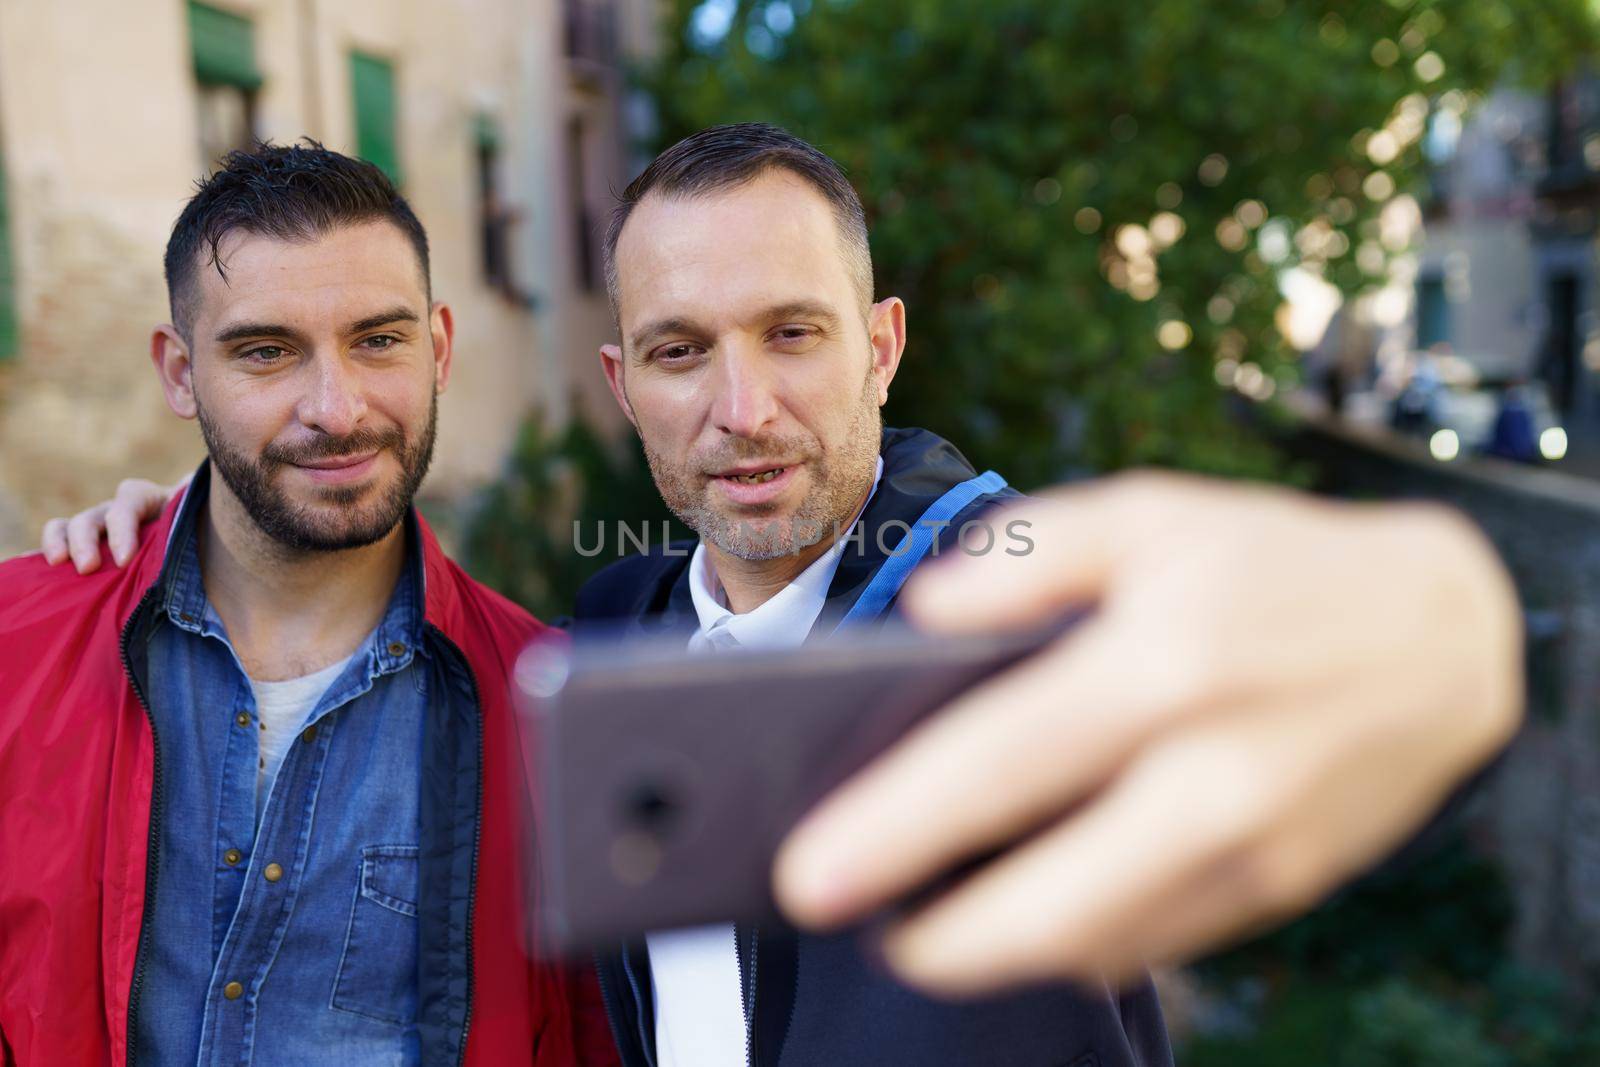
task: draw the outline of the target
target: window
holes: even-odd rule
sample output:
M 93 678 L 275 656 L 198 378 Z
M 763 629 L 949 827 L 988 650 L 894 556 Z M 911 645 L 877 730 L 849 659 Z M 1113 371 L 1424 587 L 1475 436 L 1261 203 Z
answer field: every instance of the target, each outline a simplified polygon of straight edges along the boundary
M 1578 386 L 1581 380 L 1579 322 L 1582 286 L 1579 276 L 1569 271 L 1562 271 L 1548 277 L 1546 282 L 1547 328 L 1540 371 L 1549 388 L 1552 405 L 1562 416 L 1571 414 L 1578 396 Z
M 498 125 L 492 116 L 480 113 L 475 120 L 474 136 L 478 175 L 482 271 L 486 283 L 512 301 L 531 305 L 531 298 L 516 285 L 512 253 L 512 232 L 520 217 L 519 212 L 504 200 L 499 188 L 500 136 Z
M 569 58 L 601 66 L 610 66 L 616 62 L 616 46 L 615 7 L 607 0 L 563 0 L 563 15 L 565 54 Z
M 198 130 L 202 169 L 209 171 L 218 159 L 232 150 L 251 147 L 255 140 L 255 100 L 263 78 L 255 62 L 253 28 L 249 19 L 191 0 L 188 10 L 193 69 L 197 83 Z
M 355 114 L 356 155 L 379 167 L 398 187 L 403 180 L 399 164 L 395 79 L 393 65 L 384 59 L 360 52 L 352 52 L 350 59 L 351 80 Z
M 201 84 L 198 90 L 199 140 L 203 168 L 209 171 L 220 158 L 237 149 L 248 149 L 254 142 L 253 109 L 249 95 L 232 87 Z
M 1560 83 L 1550 90 L 1546 114 L 1546 138 L 1547 168 L 1551 171 L 1561 171 L 1576 164 L 1581 157 L 1578 141 L 1578 130 L 1580 115 L 1579 100 L 1571 83 Z
M 569 119 L 567 129 L 567 144 L 569 196 L 571 201 L 570 213 L 574 223 L 575 271 L 576 279 L 583 292 L 596 292 L 600 287 L 598 260 L 595 248 L 596 232 L 595 221 L 588 204 L 588 168 L 586 156 L 586 130 L 581 116 L 574 115 Z
M 4 158 L 0 153 L 0 362 L 15 356 L 18 344 L 18 325 L 15 310 L 12 267 L 10 252 L 9 216 L 6 189 Z
M 1430 274 L 1421 276 L 1417 283 L 1416 310 L 1416 348 L 1424 350 L 1449 341 L 1449 316 L 1450 312 L 1445 282 L 1442 276 Z

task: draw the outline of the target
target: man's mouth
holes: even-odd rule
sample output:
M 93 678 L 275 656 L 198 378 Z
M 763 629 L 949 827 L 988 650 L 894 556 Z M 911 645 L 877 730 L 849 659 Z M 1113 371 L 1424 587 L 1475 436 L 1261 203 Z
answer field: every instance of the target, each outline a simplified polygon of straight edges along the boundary
M 339 470 L 360 465 L 375 457 L 376 451 L 342 456 L 321 457 L 297 462 L 296 466 L 320 470 Z
M 367 477 L 374 470 L 380 451 L 339 456 L 308 458 L 296 461 L 292 465 L 315 483 L 326 486 L 354 484 Z
M 720 476 L 736 483 L 754 485 L 769 482 L 781 475 L 788 468 L 780 466 L 747 473 L 726 473 Z
M 802 467 L 792 463 L 778 464 L 757 461 L 743 464 L 717 472 L 711 476 L 711 481 L 720 487 L 720 491 L 726 501 L 738 507 L 768 507 L 788 492 Z

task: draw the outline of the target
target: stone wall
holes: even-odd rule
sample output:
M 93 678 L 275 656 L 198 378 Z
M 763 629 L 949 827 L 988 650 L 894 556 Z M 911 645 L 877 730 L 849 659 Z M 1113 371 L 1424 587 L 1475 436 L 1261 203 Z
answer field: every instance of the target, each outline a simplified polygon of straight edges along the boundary
M 1409 498 L 1445 501 L 1469 513 L 1494 541 L 1517 581 L 1529 622 L 1530 706 L 1526 725 L 1474 814 L 1472 830 L 1509 873 L 1518 906 L 1513 948 L 1520 958 L 1598 985 L 1600 981 L 1600 484 L 1554 472 L 1477 459 L 1443 465 L 1430 459 L 1424 444 L 1381 433 L 1357 433 L 1331 422 L 1312 419 L 1290 442 L 1295 455 L 1315 462 L 1329 491 L 1353 498 Z

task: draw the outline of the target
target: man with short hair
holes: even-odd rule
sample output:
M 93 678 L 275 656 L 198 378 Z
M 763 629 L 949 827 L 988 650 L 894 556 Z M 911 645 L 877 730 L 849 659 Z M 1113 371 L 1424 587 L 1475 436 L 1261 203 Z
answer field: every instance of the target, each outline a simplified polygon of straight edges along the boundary
M 232 153 L 182 210 L 165 255 L 172 323 L 155 329 L 150 352 L 171 410 L 199 422 L 210 459 L 143 538 L 127 568 L 76 580 L 31 555 L 0 567 L 0 1062 L 9 1063 L 567 1064 L 615 1059 L 587 974 L 529 957 L 530 790 L 505 683 L 515 654 L 542 626 L 518 608 L 472 581 L 444 556 L 411 502 L 432 457 L 437 403 L 452 367 L 452 311 L 431 298 L 426 235 L 415 214 L 376 167 L 310 144 Z
M 625 191 L 608 233 L 608 280 L 622 341 L 603 349 L 605 374 L 617 401 L 639 434 L 657 487 L 672 510 L 701 537 L 691 553 L 663 548 L 612 564 L 578 594 L 577 623 L 625 619 L 641 627 L 691 629 L 690 648 L 791 647 L 839 628 L 877 626 L 893 609 L 900 586 L 919 559 L 956 553 L 962 527 L 1016 493 L 994 472 L 979 475 L 952 445 L 923 430 L 882 430 L 880 413 L 906 344 L 905 308 L 895 296 L 876 302 L 861 203 L 835 162 L 776 127 L 751 124 L 703 130 L 663 152 Z M 602 959 L 598 971 L 625 1063 L 666 1067 L 735 1067 L 739 1064 L 1098 1064 L 1102 1067 L 1169 1064 L 1171 1056 L 1155 992 L 1146 977 L 1118 991 L 1103 984 L 1038 989 L 970 1003 L 939 1002 L 904 987 L 864 954 L 858 938 L 721 925 L 659 934 Z

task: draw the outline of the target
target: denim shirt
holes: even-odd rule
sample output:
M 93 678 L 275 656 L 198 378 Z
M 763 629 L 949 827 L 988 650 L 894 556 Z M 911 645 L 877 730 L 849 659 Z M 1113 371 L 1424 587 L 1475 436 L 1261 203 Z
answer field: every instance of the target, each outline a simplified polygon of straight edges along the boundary
M 255 811 L 259 729 L 250 682 L 203 588 L 193 522 L 169 548 L 177 568 L 149 642 L 149 698 L 164 774 L 159 856 L 134 1047 L 141 1064 L 417 1064 L 418 801 L 427 672 L 415 658 L 422 651 L 423 581 L 416 523 L 409 519 L 407 563 L 381 622 L 314 706 Z

